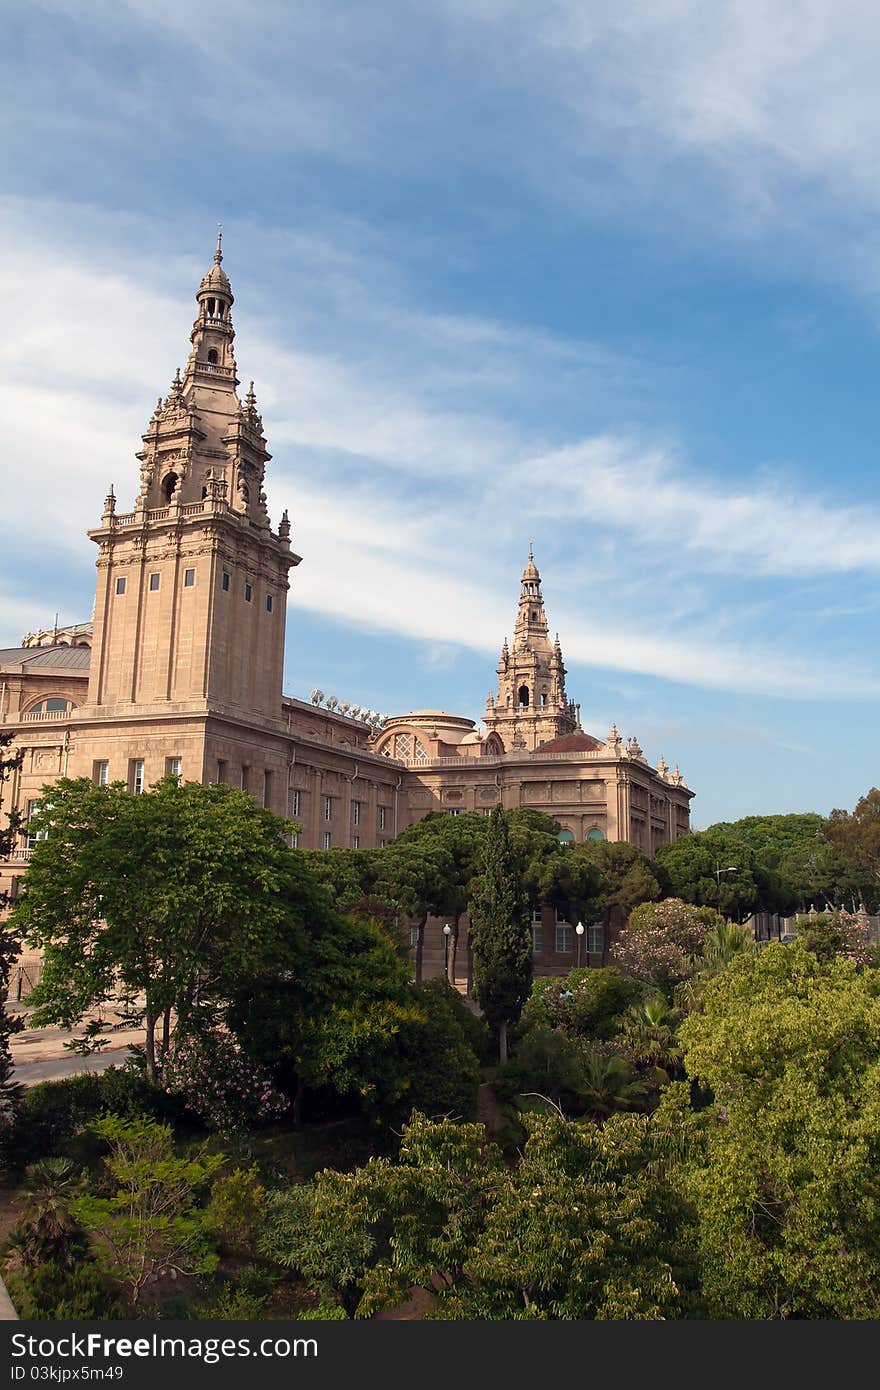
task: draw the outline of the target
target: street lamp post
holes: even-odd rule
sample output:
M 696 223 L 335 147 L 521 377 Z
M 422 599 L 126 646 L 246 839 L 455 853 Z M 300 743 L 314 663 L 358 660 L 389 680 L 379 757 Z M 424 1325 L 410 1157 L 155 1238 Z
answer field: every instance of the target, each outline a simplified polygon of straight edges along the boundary
M 579 920 L 575 928 L 578 940 L 577 964 L 579 969 L 581 966 L 581 961 L 582 941 L 585 929 L 583 923 Z
M 449 951 L 450 939 L 452 930 L 450 924 L 446 923 L 443 928 L 445 953 L 444 956 L 444 972 L 448 981 L 448 973 Z

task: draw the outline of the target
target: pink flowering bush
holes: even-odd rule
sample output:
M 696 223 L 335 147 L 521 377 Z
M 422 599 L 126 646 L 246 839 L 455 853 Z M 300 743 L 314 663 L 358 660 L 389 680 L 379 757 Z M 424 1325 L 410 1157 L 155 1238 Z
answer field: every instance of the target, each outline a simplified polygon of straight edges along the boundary
M 707 935 L 712 926 L 724 920 L 711 909 L 696 907 L 674 897 L 655 903 L 644 903 L 633 909 L 628 926 L 621 933 L 611 950 L 612 960 L 625 972 L 668 992 L 694 973 Z
M 289 1101 L 272 1083 L 267 1073 L 244 1056 L 234 1038 L 222 1032 L 202 1032 L 184 1037 L 175 1043 L 164 1063 L 162 1081 L 165 1092 L 182 1097 L 190 1110 L 207 1125 L 226 1136 L 278 1118 L 288 1107 Z
M 801 915 L 795 919 L 795 930 L 807 948 L 823 960 L 832 960 L 837 957 L 849 959 L 859 966 L 873 964 L 877 950 L 871 945 L 865 919 L 844 910 L 835 910 Z

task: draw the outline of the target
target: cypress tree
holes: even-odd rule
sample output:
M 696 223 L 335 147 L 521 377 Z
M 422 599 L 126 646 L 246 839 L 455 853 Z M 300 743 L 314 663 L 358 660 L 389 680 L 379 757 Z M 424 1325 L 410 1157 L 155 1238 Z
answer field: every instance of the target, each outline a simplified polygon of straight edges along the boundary
M 487 1020 L 498 1036 L 500 1061 L 507 1061 L 507 1032 L 509 1024 L 515 1023 L 530 992 L 533 972 L 529 904 L 510 842 L 507 819 L 499 804 L 491 812 L 485 842 L 481 872 L 476 882 L 469 905 L 474 971 L 475 992 Z

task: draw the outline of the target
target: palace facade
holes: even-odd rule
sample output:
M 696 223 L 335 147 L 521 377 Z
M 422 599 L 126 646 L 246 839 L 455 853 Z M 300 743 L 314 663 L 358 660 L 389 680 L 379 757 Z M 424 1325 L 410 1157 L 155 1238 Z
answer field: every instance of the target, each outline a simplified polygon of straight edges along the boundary
M 531 550 L 521 578 L 512 642 L 503 641 L 496 694 L 490 694 L 481 722 L 441 710 L 419 710 L 380 721 L 366 711 L 283 694 L 286 594 L 301 557 L 294 552 L 287 512 L 274 528 L 267 509 L 266 466 L 271 460 L 253 385 L 241 399 L 234 351 L 233 298 L 219 238 L 212 265 L 200 284 L 187 364 L 155 406 L 139 450 L 139 486 L 131 511 L 119 510 L 112 485 L 90 539 L 97 548 L 97 585 L 92 622 L 25 635 L 19 648 L 0 650 L 0 730 L 12 732 L 24 765 L 5 786 L 0 815 L 21 811 L 26 824 L 11 858 L 0 863 L 0 888 L 15 893 L 31 849 L 26 822 L 45 785 L 57 777 L 89 777 L 98 784 L 121 780 L 136 794 L 167 774 L 204 782 L 221 781 L 243 788 L 274 812 L 298 822 L 300 848 L 376 848 L 431 811 L 488 813 L 495 804 L 532 807 L 558 819 L 566 842 L 589 838 L 631 841 L 649 854 L 688 831 L 691 790 L 663 758 L 652 768 L 635 738 L 622 739 L 615 726 L 602 738 L 581 729 L 579 706 L 567 696 L 560 637 L 551 640 L 538 569 Z M 546 910 L 535 931 L 537 971 L 570 969 L 574 947 L 570 923 L 550 921 Z M 443 968 L 442 923 L 430 923 L 425 948 L 426 973 Z M 600 963 L 607 945 L 593 929 L 584 962 Z M 34 981 L 39 962 L 23 960 L 27 984 Z

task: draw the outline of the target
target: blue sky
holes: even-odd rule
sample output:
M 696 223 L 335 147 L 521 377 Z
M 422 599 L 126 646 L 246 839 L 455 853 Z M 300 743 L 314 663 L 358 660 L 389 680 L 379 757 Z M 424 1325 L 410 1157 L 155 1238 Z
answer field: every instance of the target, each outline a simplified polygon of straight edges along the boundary
M 34 626 L 90 616 L 94 569 L 85 527 L 95 524 L 111 479 L 123 506 L 136 492 L 138 438 L 187 349 L 194 293 L 222 219 L 242 378 L 254 377 L 271 450 L 270 513 L 289 507 L 299 554 L 288 611 L 287 690 L 305 698 L 312 686 L 386 713 L 431 706 L 479 717 L 513 616 L 530 538 L 586 728 L 636 734 L 653 763 L 662 753 L 696 791 L 695 824 L 760 812 L 850 807 L 878 778 L 880 499 L 876 465 L 880 359 L 880 24 L 868 3 L 661 0 L 610 7 L 581 0 L 425 0 L 425 4 L 195 0 L 34 0 L 26 7 L 2 3 L 0 237 L 3 271 L 0 391 L 6 463 L 0 572 L 0 646 Z

